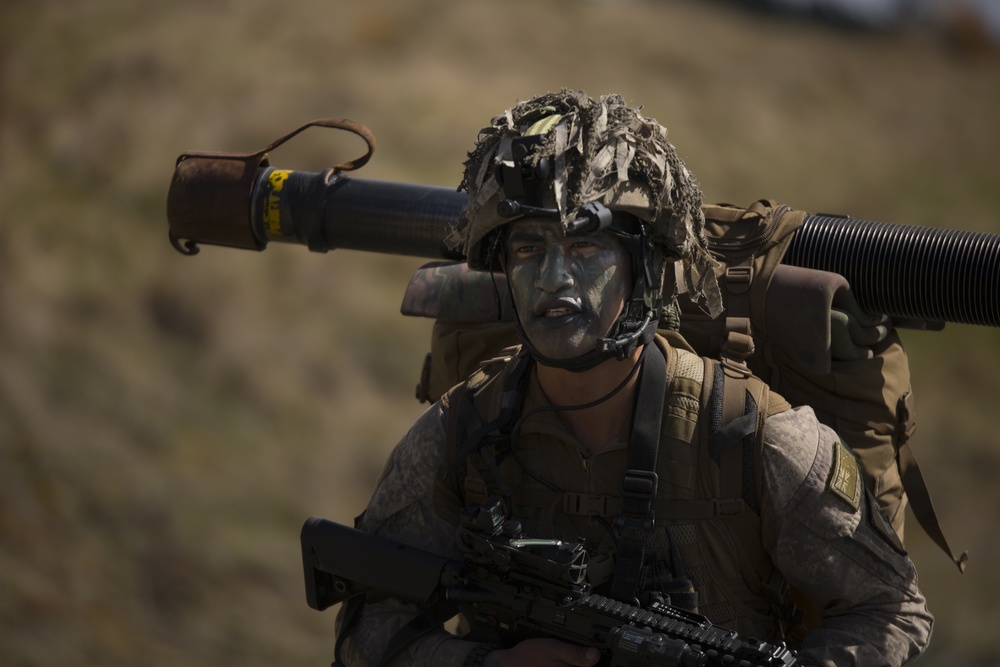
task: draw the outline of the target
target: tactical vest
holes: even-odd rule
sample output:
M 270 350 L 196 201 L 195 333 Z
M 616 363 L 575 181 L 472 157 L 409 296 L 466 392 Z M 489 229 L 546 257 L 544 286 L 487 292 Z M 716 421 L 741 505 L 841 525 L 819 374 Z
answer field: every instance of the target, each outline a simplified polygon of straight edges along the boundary
M 772 639 L 780 635 L 776 605 L 787 604 L 782 579 L 761 544 L 759 510 L 761 491 L 760 455 L 765 417 L 790 408 L 786 402 L 758 379 L 693 353 L 679 336 L 656 340 L 667 361 L 667 381 L 656 471 L 659 483 L 653 505 L 655 523 L 644 570 L 640 575 L 641 589 L 669 594 L 670 602 L 696 611 L 744 635 Z M 622 507 L 622 474 L 626 467 L 627 437 L 587 458 L 551 411 L 527 418 L 519 428 L 513 454 L 504 454 L 508 439 L 501 433 L 485 434 L 509 401 L 512 378 L 530 363 L 524 351 L 513 347 L 509 355 L 486 362 L 468 381 L 449 392 L 443 400 L 449 411 L 448 444 L 451 464 L 449 482 L 463 504 L 486 501 L 492 494 L 503 497 L 512 516 L 521 521 L 527 534 L 574 540 L 584 537 L 591 552 L 589 578 L 598 591 L 606 590 L 614 567 L 614 543 L 609 529 Z M 744 426 L 733 438 L 725 428 L 732 418 L 733 405 Z M 469 438 L 478 439 L 483 448 L 468 451 Z

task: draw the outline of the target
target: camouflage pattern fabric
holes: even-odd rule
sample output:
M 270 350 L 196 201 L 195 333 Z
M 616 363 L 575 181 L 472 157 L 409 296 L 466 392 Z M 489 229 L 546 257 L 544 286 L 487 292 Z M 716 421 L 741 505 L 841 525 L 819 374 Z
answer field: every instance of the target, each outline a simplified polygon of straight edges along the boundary
M 851 491 L 861 488 L 854 469 L 853 487 L 850 463 L 838 455 L 837 434 L 819 423 L 808 407 L 776 414 L 767 421 L 762 465 L 765 490 L 761 512 L 761 537 L 774 562 L 791 585 L 824 604 L 821 627 L 807 632 L 799 652 L 804 664 L 829 665 L 902 665 L 923 651 L 929 641 L 933 619 L 918 588 L 915 566 L 892 539 L 869 500 Z M 454 526 L 434 511 L 435 484 L 446 465 L 447 397 L 426 411 L 393 451 L 367 508 L 362 528 L 456 559 L 461 556 L 453 541 Z M 424 610 L 392 600 L 366 606 L 362 618 L 345 643 L 344 657 L 350 667 L 378 665 L 384 647 L 402 626 Z M 438 665 L 459 667 L 476 645 L 441 631 L 414 642 L 390 664 L 397 666 Z M 573 438 L 568 432 L 558 437 Z

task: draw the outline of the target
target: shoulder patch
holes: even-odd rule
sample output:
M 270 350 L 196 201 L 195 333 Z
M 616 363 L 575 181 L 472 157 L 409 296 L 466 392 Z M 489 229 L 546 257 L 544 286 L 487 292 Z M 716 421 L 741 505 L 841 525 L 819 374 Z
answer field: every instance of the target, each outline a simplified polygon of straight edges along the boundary
M 856 513 L 859 509 L 861 501 L 863 482 L 861 478 L 858 461 L 853 453 L 841 442 L 834 442 L 833 465 L 832 473 L 827 485 L 829 490 L 849 504 Z

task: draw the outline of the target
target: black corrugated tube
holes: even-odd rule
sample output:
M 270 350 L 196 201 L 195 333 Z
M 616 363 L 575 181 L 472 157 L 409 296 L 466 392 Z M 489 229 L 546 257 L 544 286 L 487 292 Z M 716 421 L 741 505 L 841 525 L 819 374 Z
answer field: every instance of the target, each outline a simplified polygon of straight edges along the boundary
M 823 215 L 809 215 L 795 235 L 783 262 L 791 265 L 839 273 L 847 279 L 861 306 L 868 312 L 882 313 L 895 317 L 931 322 L 952 322 L 1000 327 L 1000 235 L 987 233 L 894 224 Z

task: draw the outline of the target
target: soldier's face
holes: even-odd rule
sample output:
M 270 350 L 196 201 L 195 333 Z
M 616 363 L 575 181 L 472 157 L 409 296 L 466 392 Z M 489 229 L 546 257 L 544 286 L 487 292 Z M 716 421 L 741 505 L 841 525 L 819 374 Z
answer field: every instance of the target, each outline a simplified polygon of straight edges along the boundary
M 519 320 L 528 338 L 541 354 L 553 359 L 566 360 L 585 354 L 594 348 L 598 339 L 606 336 L 622 311 L 631 291 L 630 257 L 619 238 L 607 231 L 565 237 L 559 220 L 544 218 L 525 218 L 512 223 L 507 237 L 505 266 Z

